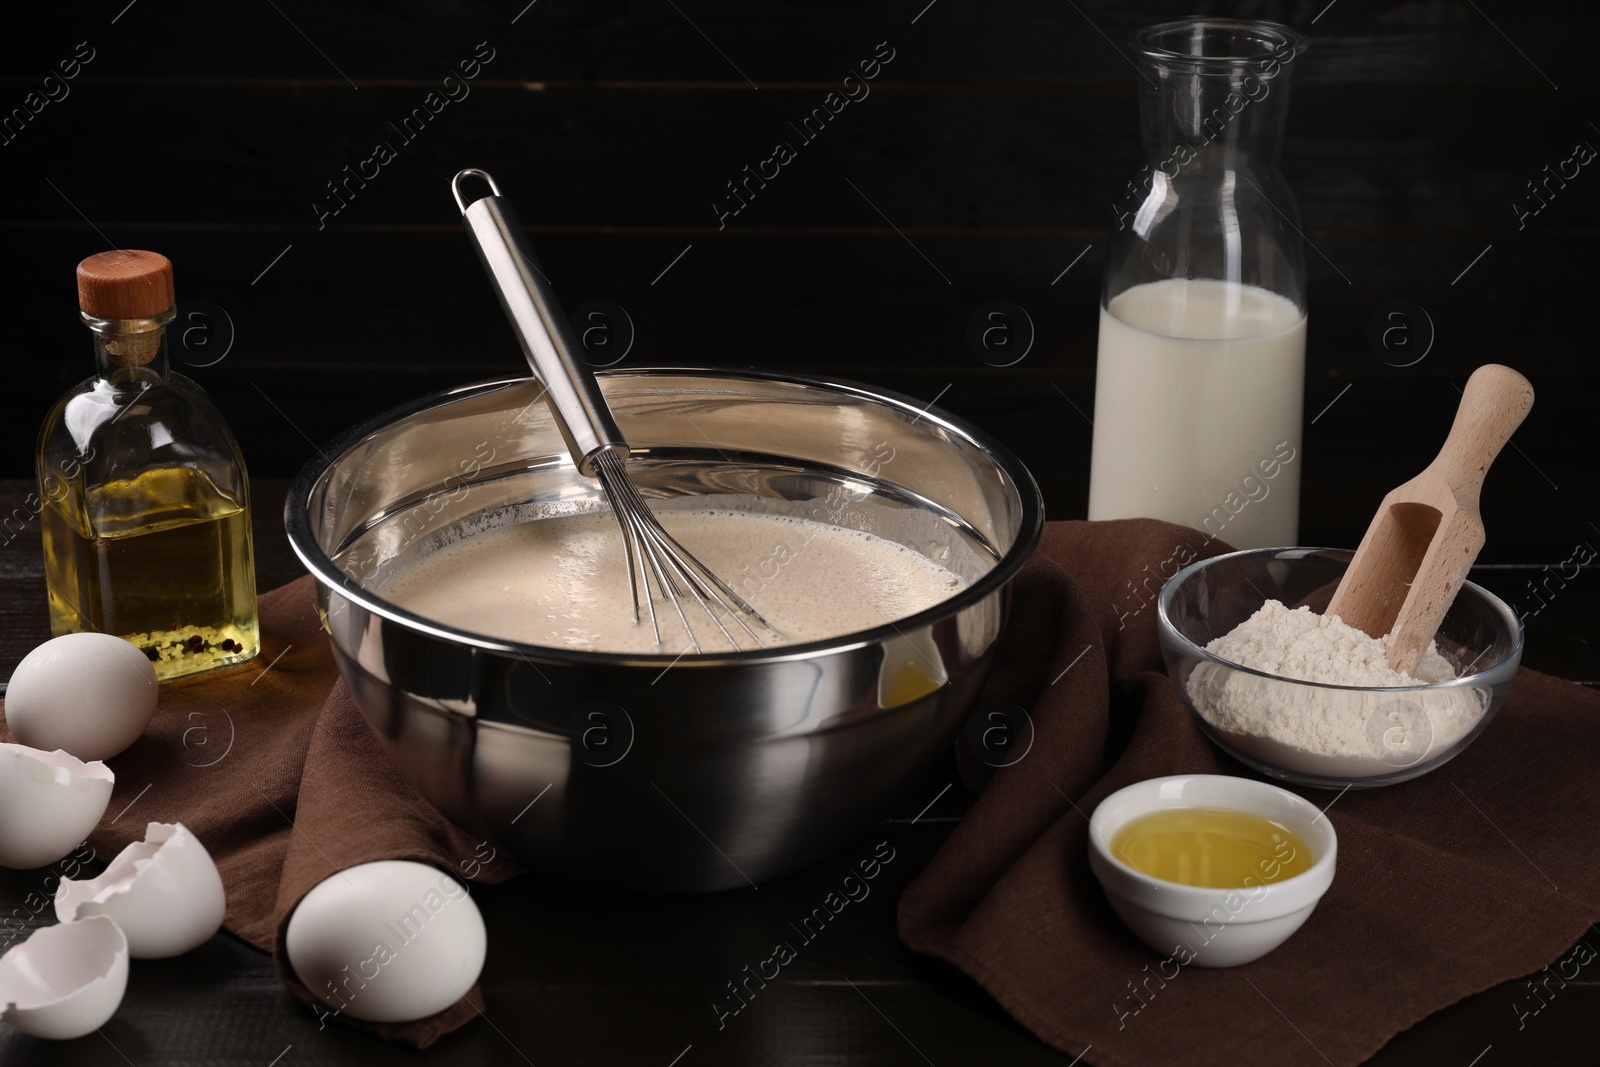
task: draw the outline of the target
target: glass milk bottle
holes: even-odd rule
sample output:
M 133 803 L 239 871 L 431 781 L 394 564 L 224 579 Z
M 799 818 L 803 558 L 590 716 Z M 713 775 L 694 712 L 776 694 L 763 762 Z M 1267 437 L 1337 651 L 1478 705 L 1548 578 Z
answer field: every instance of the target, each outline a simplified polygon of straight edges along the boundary
M 1293 60 L 1306 48 L 1305 36 L 1273 22 L 1188 18 L 1145 27 L 1136 36 L 1144 168 L 1117 201 L 1100 316 L 1088 518 L 1092 520 L 1145 516 L 1181 523 L 1238 548 L 1296 545 L 1297 539 L 1306 322 L 1304 257 L 1297 204 L 1279 166 Z
M 41 428 L 37 458 L 48 602 L 53 635 L 92 630 L 123 637 L 145 653 L 162 682 L 250 660 L 260 649 L 246 470 L 237 444 L 218 410 L 197 384 L 169 368 L 167 326 L 176 314 L 171 264 L 164 255 L 140 250 L 116 250 L 85 258 L 76 272 L 82 318 L 94 337 L 95 373 L 59 399 Z

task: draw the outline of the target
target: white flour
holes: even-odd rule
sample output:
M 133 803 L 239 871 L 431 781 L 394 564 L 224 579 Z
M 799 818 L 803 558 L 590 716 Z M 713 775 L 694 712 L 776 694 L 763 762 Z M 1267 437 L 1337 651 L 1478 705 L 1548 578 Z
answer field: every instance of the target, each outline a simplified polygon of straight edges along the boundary
M 1391 772 L 1445 752 L 1472 730 L 1486 709 L 1488 691 L 1467 687 L 1428 692 L 1386 693 L 1315 687 L 1250 674 L 1205 661 L 1195 667 L 1186 688 L 1197 711 L 1235 747 L 1246 754 L 1289 770 L 1329 777 L 1358 777 Z M 1381 642 L 1338 619 L 1269 600 L 1251 618 L 1205 647 L 1207 651 L 1228 662 L 1288 678 L 1334 686 L 1397 687 L 1447 681 L 1457 675 L 1431 642 L 1412 676 L 1390 667 Z

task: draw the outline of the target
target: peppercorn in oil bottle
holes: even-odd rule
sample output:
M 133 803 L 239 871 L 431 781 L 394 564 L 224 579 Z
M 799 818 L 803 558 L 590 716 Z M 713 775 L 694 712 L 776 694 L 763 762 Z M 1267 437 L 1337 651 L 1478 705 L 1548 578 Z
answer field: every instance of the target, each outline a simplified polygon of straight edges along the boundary
M 166 257 L 148 251 L 116 250 L 89 257 L 77 267 L 81 316 L 93 333 L 97 371 L 56 403 L 41 428 L 37 461 L 49 610 L 54 635 L 92 630 L 120 636 L 145 651 L 163 681 L 239 664 L 259 652 L 259 638 L 246 471 L 237 444 L 216 407 L 196 383 L 170 369 L 166 328 L 176 314 L 172 270 Z

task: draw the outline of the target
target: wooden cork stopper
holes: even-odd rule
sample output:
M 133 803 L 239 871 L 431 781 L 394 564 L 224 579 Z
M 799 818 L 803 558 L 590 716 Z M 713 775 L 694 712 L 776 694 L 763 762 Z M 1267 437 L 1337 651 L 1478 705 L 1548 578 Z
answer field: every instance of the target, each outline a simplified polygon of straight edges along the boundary
M 131 249 L 102 252 L 84 259 L 77 268 L 77 283 L 80 307 L 85 314 L 102 319 L 147 319 L 156 317 L 176 307 L 171 263 L 165 256 L 155 252 Z

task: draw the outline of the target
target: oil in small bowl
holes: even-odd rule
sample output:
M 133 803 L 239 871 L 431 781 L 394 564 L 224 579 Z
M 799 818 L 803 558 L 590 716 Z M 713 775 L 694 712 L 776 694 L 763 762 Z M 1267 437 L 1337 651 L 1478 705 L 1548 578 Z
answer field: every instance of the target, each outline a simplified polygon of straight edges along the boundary
M 1284 880 L 1309 870 L 1315 858 L 1305 840 L 1283 825 L 1253 813 L 1214 807 L 1182 807 L 1159 810 L 1131 820 L 1118 830 L 1110 843 L 1113 854 L 1128 866 L 1151 877 L 1181 884 L 1209 888 L 1241 888 Z

